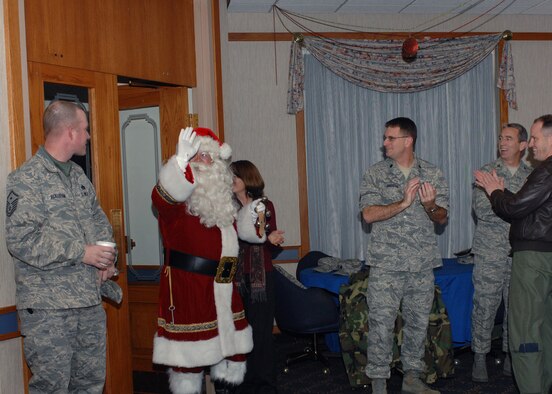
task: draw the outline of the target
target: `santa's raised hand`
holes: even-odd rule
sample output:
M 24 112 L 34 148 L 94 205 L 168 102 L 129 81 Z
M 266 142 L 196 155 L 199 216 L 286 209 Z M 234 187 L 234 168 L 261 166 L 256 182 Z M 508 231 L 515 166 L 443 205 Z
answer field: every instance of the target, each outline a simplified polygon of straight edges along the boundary
M 199 141 L 195 141 L 196 137 L 196 133 L 191 126 L 181 130 L 178 140 L 176 151 L 176 159 L 178 164 L 182 171 L 185 171 L 187 166 L 189 162 L 195 155 L 199 149 L 200 143 Z

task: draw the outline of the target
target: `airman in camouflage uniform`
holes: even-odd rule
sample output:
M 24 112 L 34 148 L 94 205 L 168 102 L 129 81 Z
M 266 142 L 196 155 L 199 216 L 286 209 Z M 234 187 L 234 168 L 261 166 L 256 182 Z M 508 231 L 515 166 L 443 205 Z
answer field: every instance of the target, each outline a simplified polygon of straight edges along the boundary
M 115 250 L 110 247 L 94 245 L 96 241 L 113 241 L 112 228 L 97 200 L 94 188 L 80 167 L 69 160 L 73 155 L 84 155 L 89 137 L 86 113 L 74 103 L 55 101 L 50 104 L 44 114 L 45 143 L 31 159 L 9 175 L 7 180 L 6 241 L 15 265 L 16 293 L 26 360 L 32 372 L 29 388 L 30 393 L 61 393 L 74 392 L 101 393 L 104 387 L 106 364 L 106 320 L 100 297 L 100 285 L 114 275 Z
M 369 270 L 364 270 L 350 276 L 350 284 L 341 286 L 339 291 L 340 311 L 339 336 L 342 356 L 350 385 L 356 387 L 369 385 L 370 381 L 365 372 L 367 360 L 367 336 L 369 331 L 368 322 L 368 308 L 366 295 L 369 278 Z M 441 291 L 438 285 L 435 285 L 433 302 L 429 318 L 429 323 L 425 345 L 425 354 L 424 358 L 426 366 L 425 377 L 426 383 L 434 383 L 438 377 L 448 378 L 454 374 L 454 360 L 453 355 L 450 322 L 441 295 Z M 399 310 L 394 330 L 393 353 L 391 366 L 397 368 L 400 364 L 400 348 L 402 344 L 404 322 L 402 318 L 402 314 Z
M 366 262 L 370 267 L 367 296 L 369 311 L 368 319 L 369 325 L 366 375 L 372 379 L 372 388 L 375 393 L 386 392 L 386 380 L 390 375 L 394 325 L 401 302 L 404 325 L 401 358 L 405 375 L 402 388 L 403 392 L 413 392 L 438 393 L 425 385 L 420 378 L 424 371 L 424 345 L 434 290 L 433 268 L 442 265 L 438 248 L 434 224 L 446 224 L 448 203 L 448 186 L 440 170 L 432 164 L 414 156 L 414 152 L 417 130 L 415 123 L 407 118 L 397 118 L 385 123 L 384 146 L 387 158 L 369 168 L 365 174 L 360 186 L 360 207 L 364 220 L 372 225 L 371 239 L 366 252 Z
M 507 318 L 509 285 L 512 262 L 508 237 L 510 224 L 496 215 L 492 209 L 490 202 L 484 191 L 479 188 L 475 188 L 473 193 L 472 204 L 477 221 L 473 242 L 472 251 L 474 255 L 474 268 L 472 277 L 474 288 L 472 319 L 472 349 L 475 353 L 472 379 L 477 382 L 488 382 L 485 360 L 491 348 L 491 334 L 494 324 L 496 314 L 502 299 L 505 307 L 503 318 L 502 346 L 503 352 L 508 352 Z M 522 125 L 512 123 L 504 126 L 501 131 L 499 139 L 499 150 L 500 158 L 482 167 L 481 171 L 489 172 L 496 171 L 497 175 L 503 178 L 507 189 L 514 193 L 519 190 L 532 170 L 521 158 L 527 144 L 527 131 Z M 510 360 L 506 356 L 504 364 L 504 373 L 511 376 L 511 367 Z

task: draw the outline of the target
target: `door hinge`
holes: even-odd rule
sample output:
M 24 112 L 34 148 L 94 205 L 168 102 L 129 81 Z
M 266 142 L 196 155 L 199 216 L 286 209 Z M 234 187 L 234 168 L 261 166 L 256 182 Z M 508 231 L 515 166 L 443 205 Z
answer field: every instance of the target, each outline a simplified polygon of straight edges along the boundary
M 195 128 L 199 127 L 199 117 L 197 113 L 190 113 L 192 114 L 187 114 L 187 126 L 189 126 Z

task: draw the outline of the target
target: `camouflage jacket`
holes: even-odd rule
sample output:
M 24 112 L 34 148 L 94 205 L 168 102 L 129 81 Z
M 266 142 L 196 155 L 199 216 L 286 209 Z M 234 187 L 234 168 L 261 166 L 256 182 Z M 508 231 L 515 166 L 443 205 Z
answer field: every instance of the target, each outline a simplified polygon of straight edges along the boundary
M 340 310 L 339 336 L 344 363 L 351 387 L 369 385 L 370 379 L 364 374 L 367 361 L 368 309 L 366 297 L 369 272 L 363 271 L 351 276 L 349 285 L 342 285 L 339 292 Z M 430 313 L 426 339 L 424 360 L 426 364 L 425 379 L 426 383 L 433 383 L 440 377 L 451 377 L 454 373 L 454 361 L 450 323 L 441 294 L 440 289 L 436 284 L 433 303 Z M 392 362 L 391 366 L 400 369 L 400 350 L 403 338 L 402 332 L 404 324 L 400 310 L 395 323 Z
M 90 306 L 99 304 L 101 300 L 96 268 L 82 263 L 86 244 L 92 244 L 99 240 L 113 240 L 111 225 L 97 200 L 94 188 L 80 167 L 73 164 L 68 177 L 61 172 L 41 146 L 37 154 L 8 176 L 7 183 L 6 230 L 6 242 L 14 261 L 18 309 L 28 308 L 47 309 L 60 309 Z
M 418 195 L 415 200 L 409 208 L 386 220 L 373 223 L 365 256 L 367 265 L 398 271 L 417 272 L 442 265 L 441 258 L 438 248 L 434 224 L 429 218 L 422 205 Z M 359 206 L 360 210 L 371 205 L 387 205 L 402 200 L 405 186 L 410 179 L 417 177 L 423 182 L 430 182 L 437 191 L 436 204 L 448 210 L 448 198 L 449 190 L 447 182 L 439 169 L 429 162 L 416 158 L 407 180 L 393 160 L 386 159 L 375 164 L 368 169 L 364 175 L 360 187 L 360 199 Z
M 477 220 L 472 247 L 472 253 L 486 260 L 499 261 L 503 261 L 509 254 L 511 247 L 508 237 L 510 224 L 498 216 L 492 209 L 490 201 L 483 190 L 479 187 L 475 187 L 473 192 L 472 203 L 472 208 Z M 489 172 L 495 169 L 498 176 L 504 178 L 505 188 L 514 193 L 520 190 L 532 169 L 529 165 L 522 161 L 513 176 L 500 158 L 495 161 L 487 164 L 480 169 L 483 171 Z M 475 261 L 478 262 L 477 256 Z

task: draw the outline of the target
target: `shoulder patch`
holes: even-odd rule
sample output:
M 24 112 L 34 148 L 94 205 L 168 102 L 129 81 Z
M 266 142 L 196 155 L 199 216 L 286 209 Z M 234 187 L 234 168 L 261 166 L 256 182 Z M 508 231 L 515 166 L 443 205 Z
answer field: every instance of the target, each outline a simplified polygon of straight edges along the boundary
M 6 208 L 6 216 L 9 217 L 16 211 L 19 197 L 19 195 L 13 191 L 10 191 L 7 197 Z

